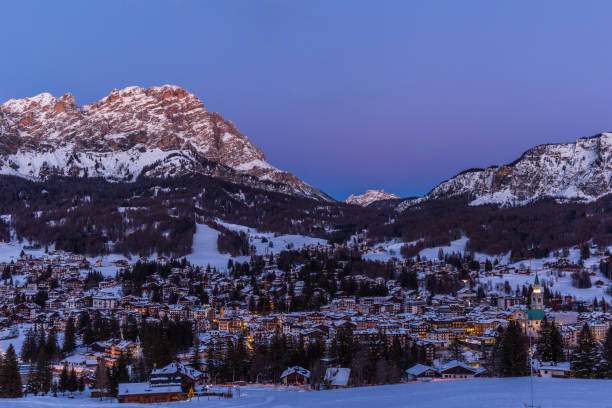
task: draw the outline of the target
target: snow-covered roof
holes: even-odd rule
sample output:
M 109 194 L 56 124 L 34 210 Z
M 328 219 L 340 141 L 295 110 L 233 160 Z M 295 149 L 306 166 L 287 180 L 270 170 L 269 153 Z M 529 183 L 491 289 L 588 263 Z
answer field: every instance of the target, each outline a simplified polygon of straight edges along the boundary
M 351 372 L 350 368 L 332 367 L 334 368 L 327 368 L 324 379 L 324 381 L 329 383 L 329 385 L 336 386 L 347 386 L 350 376 L 350 372 Z
M 295 373 L 303 376 L 307 378 L 310 378 L 310 371 L 302 367 L 298 366 L 292 366 L 294 367 L 290 367 L 283 371 L 282 375 L 281 373 L 281 378 L 282 378 Z
M 182 392 L 180 385 L 164 386 L 159 387 L 157 386 L 152 386 L 147 382 L 142 383 L 120 383 L 118 387 L 118 396 L 136 395 L 145 394 L 158 394 L 165 393 Z
M 429 366 L 421 364 L 417 364 L 405 370 L 406 374 L 417 376 L 427 371 L 427 370 L 431 370 L 435 371 L 435 369 Z
M 487 371 L 482 367 L 473 367 L 466 364 L 460 361 L 454 360 L 451 361 L 440 366 L 438 371 L 441 373 L 441 372 L 457 367 L 461 367 L 467 370 L 471 371 L 475 374 L 479 374 L 485 372 L 483 371 Z
M 540 370 L 561 371 L 571 371 L 570 362 L 542 362 L 539 367 Z
M 159 369 L 152 370 L 151 375 L 155 375 L 160 376 L 174 374 L 178 373 L 179 374 L 184 375 L 192 379 L 196 379 L 202 375 L 201 372 L 185 365 L 179 362 L 172 362 L 166 366 Z

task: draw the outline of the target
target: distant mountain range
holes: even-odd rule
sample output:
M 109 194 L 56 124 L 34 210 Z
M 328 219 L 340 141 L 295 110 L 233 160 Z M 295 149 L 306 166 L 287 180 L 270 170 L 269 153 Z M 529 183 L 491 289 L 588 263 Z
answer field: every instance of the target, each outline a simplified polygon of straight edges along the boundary
M 78 107 L 71 93 L 58 98 L 46 93 L 18 100 L 11 99 L 0 106 L 0 174 L 17 176 L 35 180 L 45 180 L 52 176 L 103 178 L 114 182 L 133 182 L 140 178 L 163 178 L 199 174 L 250 187 L 321 201 L 334 201 L 331 197 L 288 172 L 277 169 L 267 162 L 263 152 L 252 144 L 231 122 L 223 119 L 220 114 L 208 112 L 196 96 L 177 86 L 166 85 L 147 89 L 132 87 L 114 91 L 97 102 Z M 364 195 L 352 195 L 344 202 L 361 206 L 382 202 L 400 211 L 428 200 L 467 196 L 470 205 L 490 204 L 516 206 L 551 197 L 559 201 L 593 201 L 609 193 L 611 188 L 612 133 L 603 133 L 571 143 L 541 145 L 530 149 L 512 163 L 483 169 L 469 169 L 441 183 L 422 198 L 401 199 L 384 191 L 368 190 Z
M 365 207 L 374 202 L 384 200 L 399 199 L 398 195 L 388 193 L 383 190 L 367 190 L 364 194 L 360 195 L 350 195 L 345 201 L 345 203 L 357 205 Z

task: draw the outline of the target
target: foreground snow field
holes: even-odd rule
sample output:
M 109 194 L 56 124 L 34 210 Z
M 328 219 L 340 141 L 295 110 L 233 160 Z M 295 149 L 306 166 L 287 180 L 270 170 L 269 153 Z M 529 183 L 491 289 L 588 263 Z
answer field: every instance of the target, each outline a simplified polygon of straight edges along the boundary
M 509 379 L 487 379 L 433 382 L 359 388 L 329 391 L 304 391 L 286 390 L 282 388 L 263 388 L 245 387 L 241 389 L 241 397 L 227 400 L 201 398 L 197 400 L 181 402 L 153 404 L 160 407 L 209 407 L 240 408 L 260 407 L 267 408 L 305 408 L 309 407 L 324 408 L 370 408 L 375 407 L 394 408 L 398 407 L 435 408 L 441 407 L 466 408 L 484 407 L 491 408 L 510 408 L 523 407 L 530 397 L 530 385 L 529 378 L 511 378 Z M 612 381 L 606 380 L 571 380 L 534 378 L 534 405 L 544 408 L 583 408 L 612 407 L 610 396 Z M 46 407 L 62 406 L 67 407 L 98 407 L 112 404 L 80 396 L 74 399 L 46 397 L 1 400 L 0 405 L 7 408 Z M 143 407 L 152 404 L 123 404 L 124 407 Z

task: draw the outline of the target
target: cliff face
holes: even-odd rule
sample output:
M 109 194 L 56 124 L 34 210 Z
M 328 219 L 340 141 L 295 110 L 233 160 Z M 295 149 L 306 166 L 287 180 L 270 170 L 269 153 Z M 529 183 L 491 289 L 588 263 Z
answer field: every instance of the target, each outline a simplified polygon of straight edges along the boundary
M 167 177 L 183 175 L 194 172 L 220 177 L 276 191 L 323 200 L 331 200 L 326 194 L 302 181 L 290 173 L 279 170 L 268 163 L 262 151 L 251 143 L 247 137 L 241 134 L 233 123 L 225 120 L 217 113 L 208 112 L 196 96 L 179 87 L 168 85 L 146 89 L 133 87 L 112 91 L 106 98 L 79 108 L 71 94 L 56 98 L 46 92 L 35 97 L 8 101 L 0 106 L 0 174 L 12 174 L 35 179 L 44 178 L 52 174 L 85 177 L 99 177 L 119 181 L 134 181 L 138 176 Z

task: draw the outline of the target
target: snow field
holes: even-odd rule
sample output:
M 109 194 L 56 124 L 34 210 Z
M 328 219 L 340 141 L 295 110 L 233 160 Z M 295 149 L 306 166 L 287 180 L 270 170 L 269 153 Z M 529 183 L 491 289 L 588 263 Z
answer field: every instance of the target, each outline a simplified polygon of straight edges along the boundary
M 191 401 L 154 404 L 158 407 L 194 407 L 249 408 L 253 407 L 272 408 L 369 408 L 373 407 L 398 408 L 441 408 L 445 407 L 460 408 L 510 408 L 523 407 L 525 403 L 530 403 L 530 378 L 517 378 L 436 381 L 425 383 L 416 383 L 322 391 L 309 391 L 290 389 L 279 387 L 241 387 L 240 398 L 226 399 L 208 398 L 195 398 Z M 534 405 L 544 408 L 587 408 L 610 407 L 610 380 L 550 379 L 534 378 Z M 72 407 L 93 408 L 116 403 L 110 400 L 101 402 L 87 397 L 87 392 L 72 399 L 61 397 L 30 397 L 19 399 L 4 399 L 1 406 L 8 408 L 29 408 Z M 141 404 L 123 404 L 127 408 L 133 408 L 146 406 Z

